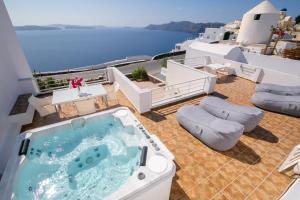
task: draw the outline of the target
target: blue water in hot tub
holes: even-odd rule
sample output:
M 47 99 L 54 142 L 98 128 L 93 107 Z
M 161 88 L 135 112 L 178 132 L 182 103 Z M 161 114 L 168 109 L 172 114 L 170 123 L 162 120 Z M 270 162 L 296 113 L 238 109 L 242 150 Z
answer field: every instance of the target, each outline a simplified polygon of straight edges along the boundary
M 33 134 L 25 160 L 19 168 L 15 177 L 13 191 L 15 196 L 14 199 L 23 200 L 32 199 L 49 200 L 77 200 L 102 199 L 117 190 L 132 174 L 138 168 L 140 155 L 139 140 L 134 131 L 134 128 L 127 127 L 123 127 L 120 121 L 111 115 L 100 118 L 93 118 L 86 121 L 79 119 L 70 124 L 48 129 L 37 134 Z

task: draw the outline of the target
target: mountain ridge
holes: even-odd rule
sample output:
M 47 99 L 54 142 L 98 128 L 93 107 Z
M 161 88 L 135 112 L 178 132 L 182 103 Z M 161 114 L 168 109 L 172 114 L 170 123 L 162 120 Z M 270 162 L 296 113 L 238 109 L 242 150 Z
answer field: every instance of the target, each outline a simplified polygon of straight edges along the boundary
M 36 25 L 30 25 L 18 26 L 14 26 L 15 30 L 53 30 L 70 29 L 89 29 L 104 28 L 105 26 L 98 25 L 96 26 L 92 26 L 74 25 L 56 24 L 52 24 L 48 25 L 40 25 L 42 26 Z
M 201 23 L 196 23 L 189 21 L 182 21 L 176 22 L 172 21 L 172 22 L 156 25 L 158 24 L 151 24 L 145 27 L 146 29 L 151 30 L 155 30 L 174 31 L 182 32 L 195 33 L 201 33 L 205 31 L 205 28 L 218 28 L 225 25 L 224 23 L 216 22 Z
M 171 22 L 163 24 L 151 24 L 144 27 L 142 27 L 149 30 L 153 30 L 174 31 L 180 32 L 195 33 L 200 33 L 205 31 L 205 28 L 218 28 L 225 25 L 224 23 L 216 22 L 200 23 L 196 23 L 189 21 L 181 21 L 177 22 L 171 21 Z M 93 29 L 104 28 L 107 26 L 97 25 L 88 25 L 90 26 L 82 25 L 77 25 L 57 24 L 52 24 L 48 25 L 33 25 L 15 26 L 15 30 L 46 30 L 52 30 L 73 29 Z M 133 27 L 127 26 L 123 28 L 135 28 Z

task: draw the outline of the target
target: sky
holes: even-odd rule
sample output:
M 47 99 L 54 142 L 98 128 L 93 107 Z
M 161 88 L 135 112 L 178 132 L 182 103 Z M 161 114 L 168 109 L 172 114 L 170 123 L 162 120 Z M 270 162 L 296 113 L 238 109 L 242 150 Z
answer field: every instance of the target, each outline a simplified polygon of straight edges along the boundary
M 262 1 L 263 0 L 4 0 L 4 1 L 14 25 L 38 25 L 61 24 L 84 25 L 102 25 L 116 27 L 125 26 L 142 27 L 151 24 L 157 24 L 166 23 L 172 21 L 212 22 L 222 22 L 227 23 L 237 19 L 241 19 L 244 13 Z M 270 0 L 278 10 L 284 8 L 288 8 L 288 14 L 294 17 L 300 14 L 300 0 Z

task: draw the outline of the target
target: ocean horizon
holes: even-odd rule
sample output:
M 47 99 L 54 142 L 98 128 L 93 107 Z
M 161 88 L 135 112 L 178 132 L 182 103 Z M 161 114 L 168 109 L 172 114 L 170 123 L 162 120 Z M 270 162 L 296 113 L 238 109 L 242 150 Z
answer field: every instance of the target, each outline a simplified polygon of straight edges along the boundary
M 190 33 L 154 30 L 149 30 L 142 28 L 100 28 L 96 29 L 73 29 L 51 30 L 28 30 L 16 31 L 17 35 L 29 64 L 32 70 L 41 72 L 46 71 L 53 71 L 69 69 L 99 64 L 116 60 L 123 59 L 127 57 L 143 55 L 153 56 L 162 53 L 168 52 L 174 49 L 176 43 L 181 42 L 189 38 L 194 38 L 198 36 Z

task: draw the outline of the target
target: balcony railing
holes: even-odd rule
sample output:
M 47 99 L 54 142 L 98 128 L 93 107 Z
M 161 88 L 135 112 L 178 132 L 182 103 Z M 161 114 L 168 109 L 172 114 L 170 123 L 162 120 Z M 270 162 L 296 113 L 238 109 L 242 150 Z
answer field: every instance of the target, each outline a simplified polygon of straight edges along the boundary
M 52 91 L 58 89 L 67 88 L 69 85 L 69 80 L 70 80 L 76 77 L 83 78 L 87 84 L 95 83 L 104 82 L 108 81 L 107 70 L 105 69 L 99 69 L 95 70 L 75 70 L 62 72 L 52 73 L 42 73 L 34 74 L 34 78 L 36 82 L 41 93 L 51 92 Z
M 152 101 L 152 106 L 154 107 L 172 102 L 174 102 L 180 99 L 182 99 L 190 97 L 194 95 L 196 95 L 204 93 L 204 90 L 207 78 L 200 78 L 202 79 L 198 79 L 180 83 L 171 85 L 168 85 L 152 89 L 151 91 Z

